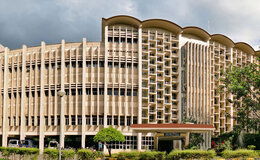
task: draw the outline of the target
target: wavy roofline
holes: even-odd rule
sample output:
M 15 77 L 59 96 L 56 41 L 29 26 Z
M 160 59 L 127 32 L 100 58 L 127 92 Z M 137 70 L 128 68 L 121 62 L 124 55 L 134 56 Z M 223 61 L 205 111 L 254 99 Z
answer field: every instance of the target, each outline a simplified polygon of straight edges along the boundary
M 216 39 L 214 37 L 218 36 L 224 39 L 231 44 L 228 44 L 233 46 L 231 47 L 234 47 L 245 50 L 245 49 L 249 51 L 251 50 L 254 54 L 259 55 L 260 50 L 256 51 L 252 46 L 245 42 L 236 42 L 236 43 L 231 39 L 229 37 L 222 34 L 211 34 L 209 33 L 205 30 L 199 27 L 195 26 L 190 26 L 182 27 L 175 23 L 171 21 L 163 19 L 150 19 L 144 20 L 142 21 L 137 18 L 127 15 L 116 15 L 118 16 L 114 16 L 107 18 L 102 18 L 103 21 L 108 21 L 114 19 L 124 18 L 129 18 L 139 23 L 141 24 L 139 25 L 143 25 L 143 23 L 159 21 L 162 21 L 170 24 L 182 30 L 181 31 L 179 34 L 185 34 L 185 32 L 190 32 L 186 34 L 194 34 L 197 36 L 202 37 L 197 34 L 200 32 L 204 34 L 202 38 L 205 39 L 210 38 L 207 40 L 212 40 Z M 165 28 L 164 26 L 163 28 Z

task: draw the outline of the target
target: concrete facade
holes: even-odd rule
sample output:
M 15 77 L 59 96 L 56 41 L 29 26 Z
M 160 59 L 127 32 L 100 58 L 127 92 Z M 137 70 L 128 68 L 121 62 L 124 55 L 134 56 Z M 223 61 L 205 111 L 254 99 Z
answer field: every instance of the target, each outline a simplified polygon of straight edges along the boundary
M 214 125 L 215 129 L 211 134 L 204 134 L 205 138 L 209 142 L 211 136 L 230 131 L 236 123 L 234 119 L 227 117 L 226 113 L 235 116 L 236 112 L 232 105 L 225 100 L 233 95 L 217 92 L 218 86 L 223 84 L 217 80 L 221 75 L 220 71 L 227 69 L 230 64 L 241 67 L 252 62 L 257 63 L 256 58 L 260 51 L 255 51 L 251 46 L 243 42 L 235 43 L 227 37 L 219 34 L 211 35 L 199 27 L 187 27 L 183 28 L 169 21 L 158 19 L 141 21 L 135 18 L 127 16 L 117 16 L 102 20 L 102 42 L 89 42 L 85 39 L 81 42 L 67 43 L 63 40 L 58 44 L 47 45 L 43 42 L 38 47 L 28 47 L 24 45 L 22 49 L 10 50 L 6 48 L 0 52 L 0 86 L 1 90 L 0 99 L 1 108 L 0 133 L 2 137 L 2 146 L 6 146 L 8 137 L 17 136 L 22 140 L 29 136 L 39 136 L 39 149 L 44 150 L 44 137 L 49 136 L 61 135 L 61 146 L 64 147 L 64 137 L 70 135 L 77 135 L 81 137 L 81 147 L 85 148 L 85 135 L 94 135 L 102 128 L 112 126 L 121 131 L 129 140 L 124 144 L 115 144 L 115 149 L 131 149 L 131 145 L 136 149 L 154 149 L 153 134 L 149 133 L 145 134 L 134 132 L 130 125 L 135 124 L 181 123 L 184 118 L 193 117 L 198 123 Z M 65 91 L 64 97 L 58 96 L 58 91 Z

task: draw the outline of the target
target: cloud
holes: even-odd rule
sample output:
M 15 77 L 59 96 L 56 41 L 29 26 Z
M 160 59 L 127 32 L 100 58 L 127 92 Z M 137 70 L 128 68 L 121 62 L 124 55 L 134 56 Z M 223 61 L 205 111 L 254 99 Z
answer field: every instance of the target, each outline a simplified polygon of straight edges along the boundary
M 125 14 L 133 16 L 143 20 L 151 18 L 160 18 L 167 19 L 176 23 L 183 27 L 192 25 L 200 27 L 208 31 L 212 34 L 217 33 L 221 33 L 226 35 L 236 42 L 240 41 L 244 41 L 250 44 L 256 49 L 260 42 L 260 17 L 260 1 L 258 0 L 214 0 L 198 0 L 194 1 L 188 0 L 165 0 L 161 1 L 155 0 L 95 0 L 46 0 L 42 1 L 38 0 L 12 0 L 8 1 L 2 1 L 0 7 L 0 43 L 12 49 L 17 48 L 21 48 L 22 44 L 30 46 L 40 45 L 41 40 L 47 43 L 59 43 L 63 38 L 67 41 L 81 41 L 84 36 L 89 41 L 100 41 L 101 37 L 101 17 L 107 18 L 112 16 Z

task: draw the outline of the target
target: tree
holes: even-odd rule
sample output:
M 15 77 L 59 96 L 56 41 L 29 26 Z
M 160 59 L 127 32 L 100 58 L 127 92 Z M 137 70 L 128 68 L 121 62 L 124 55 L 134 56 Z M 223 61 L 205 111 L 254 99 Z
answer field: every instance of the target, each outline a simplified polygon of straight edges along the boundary
M 107 147 L 109 154 L 110 158 L 111 156 L 111 142 L 125 142 L 125 138 L 121 132 L 111 127 L 107 128 L 104 128 L 97 133 L 94 138 L 94 142 L 101 142 Z
M 234 115 L 228 115 L 232 118 L 237 120 L 238 125 L 236 126 L 239 132 L 243 130 L 245 131 L 249 131 L 253 129 L 258 131 L 260 123 L 260 90 L 260 65 L 251 63 L 243 67 L 229 66 L 229 68 L 224 72 L 223 77 L 220 81 L 224 82 L 224 86 L 220 87 L 221 92 L 226 92 L 225 91 L 234 95 L 233 99 L 226 99 L 231 103 L 232 103 L 237 112 L 236 116 L 232 117 Z M 260 57 L 258 57 L 258 62 L 260 59 Z

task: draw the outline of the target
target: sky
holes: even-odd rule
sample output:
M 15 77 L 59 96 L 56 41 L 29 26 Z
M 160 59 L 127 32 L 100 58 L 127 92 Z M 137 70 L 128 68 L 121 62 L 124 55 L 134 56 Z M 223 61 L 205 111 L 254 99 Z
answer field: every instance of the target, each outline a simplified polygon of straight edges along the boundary
M 245 42 L 251 45 L 255 50 L 259 50 L 260 42 L 260 0 L 159 0 L 71 0 L 0 0 L 0 44 L 12 49 L 21 48 L 23 44 L 30 46 L 39 46 L 43 40 L 48 44 L 55 43 L 60 43 L 63 38 L 67 42 L 75 42 L 82 41 L 82 37 L 86 37 L 88 41 L 101 41 L 101 25 L 102 17 L 107 18 L 118 15 L 127 15 L 135 17 L 141 20 L 159 18 L 169 20 L 183 27 L 190 26 L 195 26 L 200 27 L 212 34 L 225 34 L 235 42 Z

